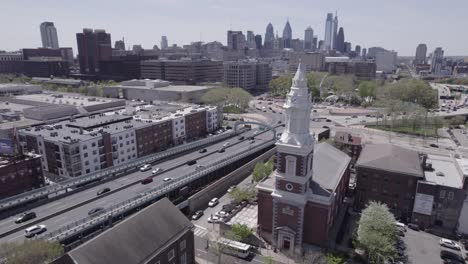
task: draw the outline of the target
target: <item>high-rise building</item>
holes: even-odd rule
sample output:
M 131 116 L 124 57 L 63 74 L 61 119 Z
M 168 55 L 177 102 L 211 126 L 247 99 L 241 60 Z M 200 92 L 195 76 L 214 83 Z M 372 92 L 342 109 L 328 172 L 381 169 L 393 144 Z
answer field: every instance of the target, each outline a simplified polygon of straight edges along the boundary
M 444 51 L 441 47 L 437 47 L 434 51 L 432 55 L 431 64 L 431 73 L 435 74 L 437 75 L 441 73 L 443 61 Z
M 378 51 L 375 56 L 375 61 L 377 69 L 377 71 L 381 71 L 386 73 L 390 73 L 394 71 L 396 69 L 397 59 L 397 52 L 393 51 L 383 50 L 385 51 Z
M 95 74 L 99 72 L 99 61 L 110 60 L 112 56 L 111 35 L 104 30 L 94 29 L 85 28 L 87 29 L 83 29 L 83 33 L 77 33 L 78 59 L 80 67 L 80 74 Z
M 312 49 L 314 50 L 318 48 L 318 38 L 319 37 L 315 36 L 314 35 L 312 45 Z
M 367 57 L 367 50 L 368 49 L 364 48 L 362 50 L 362 56 L 365 60 Z
M 125 50 L 125 43 L 123 39 L 121 40 L 119 40 L 115 41 L 114 48 L 114 49 L 119 50 Z
M 274 35 L 274 31 L 273 27 L 271 23 L 270 22 L 267 26 L 265 35 L 264 46 L 267 49 L 272 49 L 274 45 L 274 41 L 275 39 Z
M 254 31 L 247 31 L 247 47 L 251 49 L 255 49 L 256 45 L 255 40 L 255 36 L 253 32 Z
M 324 40 L 320 40 L 318 43 L 318 49 L 322 50 L 325 49 L 324 42 Z
M 41 23 L 40 28 L 42 43 L 43 48 L 52 48 L 56 49 L 59 48 L 57 33 L 56 29 L 53 22 L 45 22 Z
M 161 39 L 161 49 L 167 49 L 168 47 L 168 43 L 167 36 L 162 36 Z
M 313 37 L 314 39 L 313 33 L 313 29 L 309 26 L 310 27 L 306 28 L 304 38 L 304 49 L 309 50 L 311 50 L 313 46 Z
M 338 18 L 336 13 L 335 16 L 333 23 L 333 27 L 332 40 L 332 47 L 330 48 L 335 49 L 336 49 L 337 32 L 338 26 Z
M 324 46 L 323 48 L 326 50 L 328 50 L 332 48 L 333 32 L 333 15 L 332 13 L 328 13 L 327 16 L 325 26 Z
M 244 49 L 246 46 L 246 41 L 245 37 L 242 32 L 243 31 L 233 31 L 229 30 L 227 33 L 227 38 L 228 48 L 231 50 L 240 50 L 238 51 L 244 50 Z
M 344 31 L 343 27 L 340 27 L 340 28 L 337 35 L 335 45 L 335 49 L 340 52 L 343 53 L 345 53 L 345 43 L 344 39 L 345 39 L 344 35 Z
M 356 56 L 359 57 L 360 57 L 361 53 L 361 46 L 360 45 L 356 45 L 355 50 Z
M 288 19 L 287 21 L 283 31 L 283 38 L 284 48 L 291 48 L 292 46 L 292 30 Z
M 352 50 L 352 46 L 350 42 L 344 42 L 344 53 L 350 53 Z
M 262 36 L 258 34 L 259 35 L 255 35 L 255 48 L 258 49 L 262 49 Z
M 422 64 L 426 64 L 426 60 L 427 48 L 426 44 L 419 44 L 416 49 L 415 60 L 414 58 L 413 65 Z
M 249 90 L 259 89 L 264 90 L 268 89 L 268 85 L 271 79 L 272 75 L 272 69 L 269 63 L 253 61 L 238 61 L 234 62 L 224 62 L 224 72 L 223 83 L 228 87 L 240 87 L 244 89 Z

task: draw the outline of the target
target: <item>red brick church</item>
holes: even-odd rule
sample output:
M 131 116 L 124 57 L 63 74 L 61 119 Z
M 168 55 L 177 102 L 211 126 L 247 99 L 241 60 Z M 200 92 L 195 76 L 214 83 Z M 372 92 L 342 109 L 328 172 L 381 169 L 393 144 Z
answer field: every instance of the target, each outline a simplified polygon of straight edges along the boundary
M 286 113 L 286 128 L 276 145 L 276 170 L 268 178 L 257 185 L 258 195 L 258 229 L 261 235 L 272 243 L 274 247 L 296 253 L 301 253 L 303 244 L 323 246 L 328 246 L 331 238 L 331 233 L 336 231 L 340 223 L 335 223 L 339 211 L 343 204 L 343 200 L 349 181 L 349 171 L 350 157 L 334 147 L 326 143 L 316 144 L 313 136 L 309 131 L 311 109 L 312 105 L 304 67 L 301 63 L 294 77 L 292 86 L 284 106 Z

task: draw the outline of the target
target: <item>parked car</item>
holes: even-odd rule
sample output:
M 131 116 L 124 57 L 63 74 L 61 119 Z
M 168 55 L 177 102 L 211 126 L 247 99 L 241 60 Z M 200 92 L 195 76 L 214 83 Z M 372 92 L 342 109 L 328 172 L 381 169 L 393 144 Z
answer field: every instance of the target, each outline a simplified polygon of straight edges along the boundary
M 46 231 L 47 230 L 45 225 L 35 225 L 30 227 L 26 229 L 25 230 L 25 236 L 26 238 L 30 238 L 42 233 Z
M 222 148 L 218 150 L 218 153 L 224 153 L 225 152 L 225 148 Z
M 224 211 L 219 211 L 218 213 L 217 211 L 215 215 L 221 218 L 225 218 L 229 216 L 229 213 Z
M 200 150 L 199 149 L 199 153 L 206 153 L 207 151 L 207 149 L 205 148 Z
M 211 216 L 207 219 L 208 223 L 217 223 L 221 222 L 221 218 L 217 216 Z
M 143 165 L 140 169 L 141 172 L 147 171 L 151 169 L 151 165 L 147 164 Z
M 97 194 L 98 196 L 111 191 L 112 190 L 108 187 L 106 187 L 101 189 L 97 192 Z
M 244 136 L 240 136 L 238 139 L 240 142 L 240 140 L 244 140 L 246 138 Z
M 231 143 L 227 142 L 223 144 L 224 149 L 225 148 L 229 146 L 230 144 Z
M 34 218 L 36 218 L 36 213 L 34 212 L 26 212 L 20 215 L 20 216 L 16 218 L 14 222 L 17 223 L 21 223 L 25 222 Z
M 203 216 L 204 214 L 205 213 L 201 210 L 199 210 L 195 212 L 192 216 L 192 220 L 197 220 Z
M 441 250 L 440 257 L 445 260 L 446 259 L 453 260 L 457 261 L 461 263 L 465 263 L 465 262 L 462 256 L 454 252 L 453 252 L 446 250 Z
M 174 179 L 170 177 L 167 177 L 162 180 L 165 182 L 171 181 Z
M 233 185 L 229 187 L 227 191 L 229 193 L 231 193 L 234 189 L 235 188 L 237 187 L 234 185 Z
M 408 223 L 408 228 L 412 229 L 416 231 L 419 231 L 420 230 L 418 225 L 416 224 L 410 223 L 409 225 Z
M 106 211 L 105 210 L 105 209 L 101 207 L 97 207 L 99 208 L 94 208 L 89 211 L 88 214 L 89 216 L 93 216 L 98 215 Z
M 209 202 L 208 205 L 209 207 L 213 207 L 217 205 L 219 203 L 219 199 L 215 197 L 216 198 L 212 198 Z
M 457 250 L 460 250 L 460 246 L 458 245 L 459 244 L 453 241 L 448 239 L 443 238 L 441 239 L 440 239 L 439 243 L 441 246 Z
M 192 165 L 196 164 L 198 162 L 195 160 L 189 160 L 187 163 L 187 165 L 191 166 Z
M 436 144 L 432 143 L 431 145 L 430 143 L 430 147 L 437 148 L 438 148 L 440 147 Z
M 152 174 L 156 174 L 162 172 L 162 169 L 161 168 L 157 168 L 153 170 L 152 169 Z
M 141 183 L 145 185 L 145 184 L 149 184 L 149 183 L 153 182 L 153 178 L 151 177 L 146 177 L 148 178 L 143 178 L 145 179 L 141 180 Z

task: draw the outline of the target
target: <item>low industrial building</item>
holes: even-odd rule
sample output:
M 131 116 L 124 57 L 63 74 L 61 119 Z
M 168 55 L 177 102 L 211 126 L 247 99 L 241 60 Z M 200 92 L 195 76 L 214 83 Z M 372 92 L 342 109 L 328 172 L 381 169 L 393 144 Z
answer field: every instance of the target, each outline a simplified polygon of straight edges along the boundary
M 42 88 L 40 85 L 22 84 L 8 83 L 6 84 L 0 84 L 0 97 L 3 96 L 9 96 L 18 95 L 29 94 L 42 93 Z
M 88 84 L 88 82 L 82 80 L 76 79 L 53 78 L 47 77 L 49 78 L 39 77 L 32 77 L 32 82 L 36 83 L 40 83 L 57 85 L 70 87 L 77 88 Z
M 330 74 L 336 75 L 349 74 L 353 74 L 359 79 L 374 79 L 376 76 L 377 67 L 375 62 L 371 61 L 367 61 L 353 60 L 347 57 L 325 57 L 325 64 L 324 68 Z
M 23 55 L 20 53 L 15 52 L 13 53 L 4 53 L 0 52 L 0 73 L 5 74 L 17 74 L 22 73 L 24 72 Z
M 195 264 L 194 225 L 166 198 L 163 199 L 151 205 L 95 237 L 89 241 L 70 251 L 61 257 L 52 262 L 52 264 L 92 264 L 96 263 L 111 264 Z
M 170 82 L 161 80 L 133 80 L 122 82 L 120 85 L 103 87 L 104 96 L 114 98 L 123 98 L 129 100 L 140 100 L 148 102 L 155 101 L 174 101 L 192 103 L 198 103 L 201 101 L 201 97 L 209 90 L 215 88 L 210 86 L 180 85 L 172 85 Z

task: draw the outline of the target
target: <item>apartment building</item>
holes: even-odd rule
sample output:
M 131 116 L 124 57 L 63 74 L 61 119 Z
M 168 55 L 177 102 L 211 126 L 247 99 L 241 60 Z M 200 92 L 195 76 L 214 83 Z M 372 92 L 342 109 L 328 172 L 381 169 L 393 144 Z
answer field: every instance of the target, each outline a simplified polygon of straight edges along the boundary
M 228 87 L 240 87 L 247 90 L 252 90 L 257 89 L 264 90 L 268 88 L 268 85 L 272 77 L 272 68 L 270 64 L 265 62 L 249 61 L 232 61 L 230 62 L 224 62 L 224 68 L 223 83 Z

